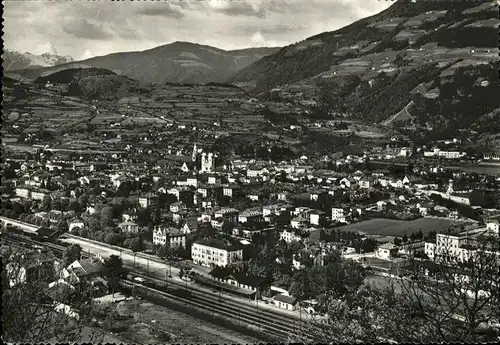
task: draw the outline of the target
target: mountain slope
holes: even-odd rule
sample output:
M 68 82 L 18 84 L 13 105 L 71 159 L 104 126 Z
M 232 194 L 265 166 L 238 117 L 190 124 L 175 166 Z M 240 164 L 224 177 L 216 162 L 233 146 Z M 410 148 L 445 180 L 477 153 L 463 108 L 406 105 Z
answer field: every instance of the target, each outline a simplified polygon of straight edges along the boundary
M 49 82 L 53 84 L 63 84 L 68 86 L 65 95 L 81 97 L 89 99 L 107 100 L 111 101 L 132 95 L 148 92 L 143 88 L 134 80 L 124 76 L 120 76 L 111 71 L 105 69 L 89 68 L 83 69 L 67 69 L 43 76 L 36 79 L 33 83 L 42 86 Z
M 131 52 L 117 53 L 88 59 L 51 68 L 17 71 L 12 73 L 33 79 L 45 74 L 59 71 L 65 68 L 79 68 L 92 67 L 108 69 L 119 75 L 124 75 L 143 83 L 166 83 L 164 82 L 202 84 L 210 82 L 221 82 L 226 80 L 233 74 L 264 56 L 276 52 L 278 48 L 255 48 L 233 51 L 227 51 L 207 46 L 183 42 L 177 42 L 140 52 Z
M 22 69 L 33 68 L 38 68 L 54 66 L 72 62 L 74 61 L 72 57 L 68 56 L 61 56 L 53 54 L 46 53 L 41 55 L 37 55 L 29 53 L 21 53 L 11 50 L 6 50 L 2 53 L 3 65 L 4 71 L 10 71 Z
M 414 3 L 409 0 L 400 0 L 380 14 L 365 18 L 334 32 L 325 32 L 281 49 L 276 53 L 256 62 L 229 78 L 229 82 L 254 83 L 258 91 L 264 91 L 280 85 L 297 82 L 304 79 L 316 77 L 322 73 L 329 72 L 332 67 L 346 61 L 364 56 L 366 61 L 378 59 L 374 55 L 388 50 L 401 51 L 411 47 L 416 48 L 430 42 L 436 42 L 439 46 L 451 48 L 471 47 L 497 47 L 498 7 L 494 1 L 482 1 L 486 3 L 481 6 L 481 1 L 446 1 L 419 0 Z M 372 62 L 371 66 L 361 66 L 362 68 L 377 66 Z
M 486 97 L 500 91 L 494 71 L 498 64 L 498 6 L 495 1 L 421 1 L 400 0 L 383 12 L 356 22 L 337 31 L 323 33 L 283 48 L 276 53 L 260 60 L 234 75 L 229 81 L 265 95 L 273 88 L 279 87 L 283 91 L 302 92 L 305 96 L 315 98 L 323 105 L 325 110 L 358 118 L 370 123 L 383 123 L 394 125 L 409 122 L 443 133 L 451 133 L 459 129 L 469 129 L 495 131 L 500 130 L 496 122 L 484 129 L 483 116 L 500 106 L 496 97 Z M 412 101 L 411 116 L 398 116 L 398 121 L 391 121 L 391 117 L 401 112 Z M 473 100 L 483 99 L 482 107 L 474 106 Z M 462 91 L 453 93 L 449 88 L 458 88 Z

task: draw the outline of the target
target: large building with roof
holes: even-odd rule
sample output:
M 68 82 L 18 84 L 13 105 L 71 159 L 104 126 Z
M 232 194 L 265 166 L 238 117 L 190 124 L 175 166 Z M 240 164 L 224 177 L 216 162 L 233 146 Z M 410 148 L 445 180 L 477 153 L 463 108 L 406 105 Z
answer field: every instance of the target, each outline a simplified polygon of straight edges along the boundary
M 191 256 L 194 263 L 209 267 L 218 266 L 224 267 L 231 263 L 242 260 L 243 256 L 243 249 L 241 245 L 236 243 L 230 243 L 217 239 L 212 238 L 196 241 L 194 242 L 191 249 Z

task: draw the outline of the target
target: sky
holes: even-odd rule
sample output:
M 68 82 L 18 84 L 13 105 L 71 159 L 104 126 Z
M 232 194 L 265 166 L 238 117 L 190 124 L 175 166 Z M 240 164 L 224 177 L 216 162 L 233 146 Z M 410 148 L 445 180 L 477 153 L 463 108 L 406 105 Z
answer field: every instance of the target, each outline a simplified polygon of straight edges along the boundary
M 378 13 L 393 4 L 390 0 L 153 0 L 139 1 L 83 0 L 4 0 L 4 48 L 36 54 L 48 53 L 71 56 L 76 60 L 117 52 L 145 50 L 177 41 L 183 41 L 208 45 L 228 50 L 267 46 L 285 46 L 322 32 L 335 30 L 362 18 Z

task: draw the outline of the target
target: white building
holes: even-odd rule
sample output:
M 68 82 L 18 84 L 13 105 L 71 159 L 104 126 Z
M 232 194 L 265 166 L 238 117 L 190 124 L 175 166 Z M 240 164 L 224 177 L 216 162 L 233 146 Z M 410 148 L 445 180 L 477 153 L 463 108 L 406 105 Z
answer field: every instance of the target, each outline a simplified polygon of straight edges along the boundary
M 342 208 L 332 208 L 332 220 L 334 221 L 346 223 L 346 211 Z
M 500 226 L 498 222 L 490 222 L 486 223 L 486 229 L 496 234 L 500 234 L 499 233 Z
M 75 228 L 84 228 L 84 224 L 82 220 L 78 219 L 73 219 L 75 220 L 70 221 L 68 225 L 68 231 L 72 233 Z
M 17 187 L 15 191 L 17 196 L 21 198 L 30 198 L 31 194 L 29 189 L 24 187 Z
M 263 215 L 262 211 L 258 210 L 248 210 L 241 212 L 238 216 L 238 222 L 243 224 L 248 223 L 256 223 L 261 222 L 263 218 L 262 215 Z
M 207 154 L 208 153 L 203 152 L 202 154 L 201 161 L 201 171 L 202 173 L 206 173 L 213 172 L 215 169 L 215 158 L 212 152 Z
M 125 222 L 123 222 L 118 225 L 122 232 L 126 232 L 137 233 L 139 232 L 139 227 L 135 222 L 127 221 Z
M 229 245 L 217 239 L 210 238 L 194 242 L 191 249 L 191 256 L 194 263 L 207 267 L 220 266 L 224 267 L 231 263 L 242 260 L 243 255 L 243 251 L 241 247 L 236 245 Z
M 485 233 L 486 229 L 477 229 L 466 232 L 451 234 L 447 234 L 441 233 L 436 235 L 436 243 L 426 242 L 424 252 L 431 260 L 442 261 L 463 261 L 468 259 L 474 250 L 468 249 L 466 245 L 474 244 L 476 234 Z
M 223 218 L 227 219 L 231 222 L 236 222 L 238 218 L 238 213 L 240 212 L 236 209 L 232 208 L 221 208 L 221 209 L 214 211 L 214 219 Z
M 286 229 L 280 232 L 280 240 L 283 240 L 288 243 L 295 241 L 298 242 L 302 240 L 302 238 L 298 233 L 297 235 L 294 231 L 286 230 Z
M 158 225 L 153 227 L 153 243 L 156 245 L 165 245 L 169 247 L 186 247 L 186 236 L 184 232 L 180 230 L 175 228 Z
M 380 258 L 389 260 L 390 259 L 394 257 L 398 250 L 398 247 L 391 243 L 386 243 L 377 248 L 377 254 Z

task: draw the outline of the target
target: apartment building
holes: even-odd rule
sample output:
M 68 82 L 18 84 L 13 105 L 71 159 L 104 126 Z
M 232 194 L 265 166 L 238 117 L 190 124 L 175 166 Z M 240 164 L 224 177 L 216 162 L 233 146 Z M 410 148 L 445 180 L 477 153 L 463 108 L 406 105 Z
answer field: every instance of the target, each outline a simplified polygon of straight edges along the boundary
M 231 263 L 236 262 L 242 259 L 243 255 L 242 247 L 236 244 L 226 243 L 217 239 L 210 238 L 197 241 L 193 243 L 191 251 L 191 256 L 194 263 L 207 267 L 220 266 L 224 267 Z

